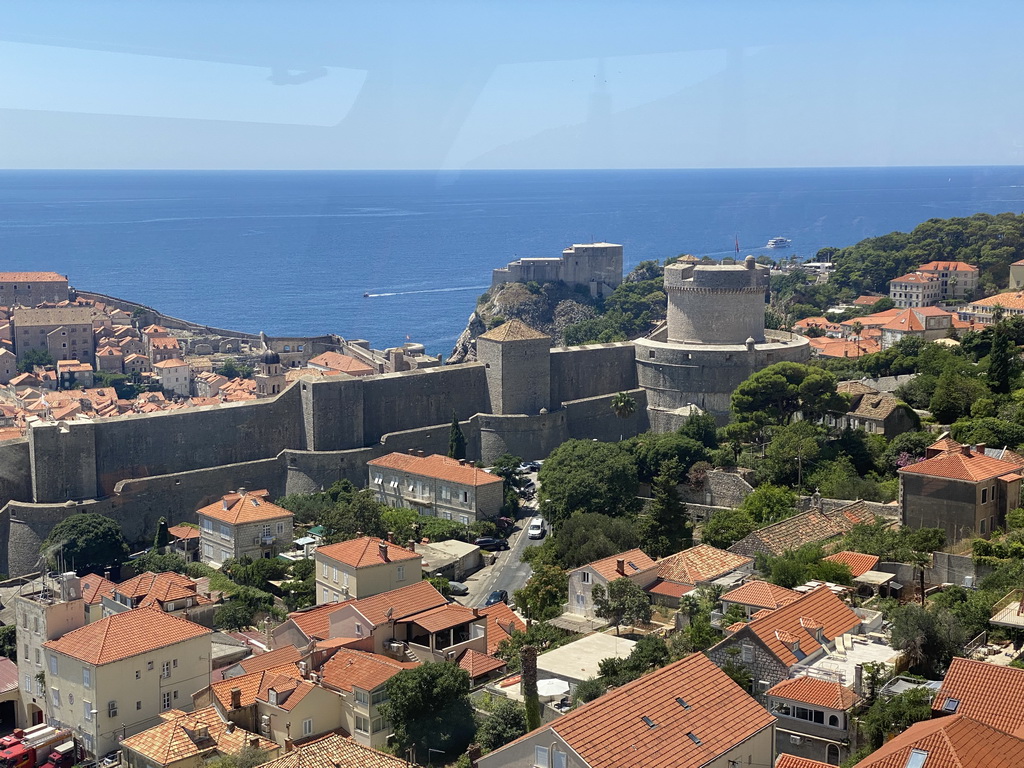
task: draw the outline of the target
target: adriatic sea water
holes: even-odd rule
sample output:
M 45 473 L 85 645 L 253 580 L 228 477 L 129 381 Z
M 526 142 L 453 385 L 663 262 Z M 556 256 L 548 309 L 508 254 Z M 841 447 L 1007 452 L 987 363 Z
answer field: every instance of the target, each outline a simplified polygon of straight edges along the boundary
M 0 171 L 0 271 L 52 270 L 68 274 L 74 286 L 139 301 L 172 315 L 215 326 L 276 335 L 332 333 L 369 340 L 377 348 L 401 344 L 407 337 L 425 344 L 430 353 L 447 355 L 490 277 L 490 270 L 520 256 L 556 256 L 571 243 L 605 241 L 624 244 L 627 268 L 642 260 L 682 254 L 732 256 L 736 237 L 743 255 L 765 253 L 768 239 L 779 235 L 793 240 L 788 252 L 810 259 L 821 247 L 850 245 L 864 238 L 911 228 L 929 218 L 1024 210 L 1024 167 L 955 167 L 851 169 L 405 172 Z

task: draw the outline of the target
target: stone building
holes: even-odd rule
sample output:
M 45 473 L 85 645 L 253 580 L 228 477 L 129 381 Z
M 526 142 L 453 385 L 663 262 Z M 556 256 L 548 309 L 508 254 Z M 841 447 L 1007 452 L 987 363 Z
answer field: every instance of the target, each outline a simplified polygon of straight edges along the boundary
M 977 266 L 958 261 L 932 261 L 918 266 L 917 272 L 939 279 L 941 300 L 945 302 L 968 300 L 974 296 L 979 283 L 980 271 Z
M 269 348 L 265 348 L 258 360 L 257 369 L 253 377 L 256 382 L 256 392 L 259 397 L 270 397 L 279 394 L 285 388 L 286 380 L 282 367 L 279 353 Z
M 94 358 L 93 317 L 96 311 L 87 307 L 64 307 L 66 308 L 16 309 L 12 315 L 15 347 L 20 362 L 29 351 L 40 350 L 48 353 L 55 361 L 74 359 L 92 363 Z
M 596 617 L 592 593 L 595 584 L 600 584 L 607 590 L 609 582 L 625 577 L 643 589 L 654 583 L 658 577 L 658 565 L 640 549 L 633 549 L 577 568 L 568 574 L 568 601 L 564 611 L 571 615 L 592 619 Z
M 713 414 L 723 424 L 729 416 L 731 394 L 742 381 L 761 368 L 781 361 L 804 362 L 811 356 L 807 337 L 780 331 L 766 331 L 764 326 L 765 298 L 769 285 L 769 270 L 748 256 L 742 264 L 718 265 L 692 264 L 672 264 L 665 268 L 665 290 L 668 296 L 668 320 L 651 335 L 634 341 L 638 381 L 647 394 L 649 418 L 654 431 L 671 431 L 682 425 L 694 405 Z
M 503 502 L 503 479 L 476 467 L 470 462 L 436 454 L 427 455 L 420 451 L 412 451 L 408 454 L 392 453 L 367 462 L 369 469 L 369 486 L 375 493 L 379 501 L 393 507 L 415 509 L 421 514 L 455 521 L 468 525 L 478 520 L 495 518 L 499 516 Z
M 919 428 L 920 420 L 910 407 L 892 394 L 880 392 L 860 381 L 843 381 L 838 384 L 837 391 L 849 397 L 849 407 L 844 413 L 832 412 L 824 418 L 828 425 L 842 430 L 848 427 L 855 430 L 859 429 L 871 434 L 880 434 L 891 440 L 896 435 Z
M 269 494 L 267 490 L 248 491 L 240 489 L 236 492 L 224 495 L 221 500 L 198 510 L 197 515 L 200 525 L 200 549 L 202 562 L 220 564 L 229 559 L 247 556 L 256 559 L 273 557 L 279 552 L 290 548 L 293 534 L 293 513 L 267 501 Z
M 941 282 L 938 276 L 917 271 L 895 278 L 889 282 L 889 295 L 898 309 L 929 307 L 943 299 Z
M 0 272 L 0 306 L 33 308 L 42 303 L 56 304 L 68 300 L 69 292 L 68 277 L 52 272 Z
M 576 244 L 564 250 L 561 257 L 523 258 L 509 263 L 506 267 L 492 270 L 492 287 L 511 282 L 528 283 L 563 282 L 571 286 L 586 286 L 593 296 L 609 295 L 622 282 L 623 268 L 623 245 L 602 243 Z
M 191 380 L 189 364 L 180 358 L 171 358 L 155 362 L 153 366 L 154 371 L 163 390 L 184 397 L 189 396 L 191 388 Z
M 318 547 L 314 556 L 316 567 L 315 579 L 317 603 L 321 604 L 354 598 L 359 599 L 389 591 L 413 583 L 421 578 L 421 556 L 415 552 L 374 537 L 362 537 L 352 540 Z

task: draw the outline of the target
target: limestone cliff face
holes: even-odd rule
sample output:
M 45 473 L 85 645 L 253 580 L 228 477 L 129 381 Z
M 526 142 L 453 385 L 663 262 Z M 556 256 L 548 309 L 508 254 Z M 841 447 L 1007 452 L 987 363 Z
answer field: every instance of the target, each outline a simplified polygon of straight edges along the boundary
M 466 327 L 459 337 L 446 363 L 451 364 L 476 361 L 476 338 L 487 330 L 513 318 L 518 319 L 535 329 L 551 336 L 554 345 L 562 345 L 564 329 L 569 325 L 596 316 L 593 302 L 589 295 L 562 284 L 549 283 L 539 286 L 535 284 L 507 283 L 500 286 L 486 294 L 470 316 Z

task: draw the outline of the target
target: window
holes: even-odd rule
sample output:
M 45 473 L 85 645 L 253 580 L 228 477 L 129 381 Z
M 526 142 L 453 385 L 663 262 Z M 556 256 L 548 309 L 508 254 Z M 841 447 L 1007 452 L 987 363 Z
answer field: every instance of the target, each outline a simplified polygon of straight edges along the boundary
M 342 580 L 343 586 L 347 589 L 349 586 L 349 575 L 347 572 L 343 572 L 342 575 Z
M 32 675 L 25 675 L 24 682 L 25 682 L 24 689 L 27 692 L 31 693 L 33 687 L 32 684 Z
M 793 717 L 807 721 L 820 724 L 824 724 L 824 713 L 820 711 L 807 709 L 796 705 L 793 709 Z
M 161 693 L 161 710 L 166 710 L 170 709 L 171 705 L 171 691 L 166 691 Z
M 469 515 L 461 514 L 459 516 L 459 522 L 464 525 L 469 525 L 470 521 Z
M 322 576 L 326 578 L 328 576 L 329 570 L 328 564 L 324 561 L 322 564 Z
M 108 717 L 112 718 L 118 716 L 118 709 L 116 701 L 113 700 L 108 702 Z
M 468 503 L 469 501 L 469 495 L 468 491 L 463 491 L 462 494 L 462 502 L 464 503 Z
M 57 676 L 58 674 L 58 661 L 56 656 L 51 654 L 49 657 L 49 670 L 52 675 Z
M 829 715 L 828 725 L 832 727 L 839 727 L 840 723 L 839 722 L 839 716 L 832 714 L 834 715 Z
M 54 707 L 60 707 L 60 694 L 58 689 L 52 687 L 51 692 L 51 702 Z
M 591 583 L 591 573 L 587 571 L 583 571 L 581 574 L 581 579 L 582 583 L 587 584 Z
M 372 730 L 374 734 L 378 733 L 385 730 L 388 726 L 387 721 L 382 717 L 375 717 L 372 722 L 373 725 Z
M 983 488 L 981 492 L 981 503 L 983 504 L 987 503 L 988 497 L 988 490 L 987 488 Z
M 333 567 L 333 571 L 332 578 L 333 582 L 337 583 L 338 581 L 338 571 L 337 567 Z
M 91 669 L 83 666 L 82 670 L 82 674 L 83 686 L 87 688 L 92 688 Z
M 203 531 L 212 532 L 213 530 L 213 525 L 211 520 L 206 518 L 202 518 L 201 523 Z
M 224 539 L 231 539 L 231 530 L 229 526 L 222 524 L 220 526 L 220 536 Z
M 980 522 L 980 526 L 979 531 L 980 534 L 985 534 L 986 532 L 986 525 L 987 521 L 984 517 Z
M 203 547 L 204 555 L 205 558 L 212 560 L 214 555 L 213 544 L 205 543 Z
M 178 660 L 177 659 L 173 659 L 172 662 L 172 668 L 177 668 L 178 664 Z
M 552 768 L 567 768 L 567 754 L 556 749 L 552 753 Z
M 322 588 L 322 603 L 326 603 L 330 602 L 329 592 L 327 588 Z
M 333 593 L 333 601 L 336 602 L 340 602 L 341 597 L 339 593 L 336 591 L 334 592 Z
M 147 670 L 151 672 L 154 668 L 154 662 L 152 661 L 148 661 L 147 664 Z
M 405 568 L 402 564 L 397 567 L 397 581 L 401 581 L 405 579 Z
M 363 707 L 367 706 L 369 702 L 369 697 L 367 692 L 357 688 L 354 688 L 354 695 L 355 703 Z
M 277 534 L 283 534 L 284 532 L 284 523 L 282 522 L 283 523 L 278 523 L 276 529 Z
M 84 718 L 86 722 L 91 722 L 93 719 L 93 706 L 91 702 L 83 700 L 83 712 Z
M 383 476 L 379 473 L 375 473 L 372 479 L 373 483 L 377 485 L 382 485 L 383 481 Z
M 313 718 L 308 718 L 303 720 L 302 727 L 302 736 L 310 736 L 313 732 Z
M 231 552 L 225 549 L 221 549 L 221 561 L 223 562 L 229 560 L 231 557 Z
M 366 734 L 369 733 L 369 719 L 365 717 L 360 716 L 356 716 L 355 721 L 355 728 L 357 732 Z
M 541 746 L 535 746 L 535 754 L 534 765 L 544 768 L 547 768 L 549 762 L 548 753 L 548 748 Z
M 754 661 L 754 649 L 752 644 L 748 643 L 743 643 L 741 646 L 741 661 L 749 663 Z
M 363 629 L 360 623 L 356 622 L 358 623 L 355 623 L 355 632 L 357 637 L 362 637 L 363 635 Z
M 371 698 L 371 703 L 375 706 L 387 701 L 386 691 L 382 690 L 379 690 L 372 693 Z
M 139 700 L 137 701 L 136 702 L 136 711 L 141 710 L 142 706 L 142 702 L 143 701 Z
M 41 658 L 41 651 L 38 647 L 35 650 L 35 662 L 36 666 L 41 666 L 42 663 Z
M 135 673 L 135 679 L 137 680 L 141 678 L 141 670 L 136 670 Z
M 161 678 L 170 678 L 170 662 L 165 660 L 162 664 L 161 674 Z

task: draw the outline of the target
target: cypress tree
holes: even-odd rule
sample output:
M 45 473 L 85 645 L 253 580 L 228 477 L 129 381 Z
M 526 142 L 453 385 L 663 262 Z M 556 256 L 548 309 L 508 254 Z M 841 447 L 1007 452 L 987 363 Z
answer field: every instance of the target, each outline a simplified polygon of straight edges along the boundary
M 169 544 L 169 530 L 167 522 L 164 517 L 160 517 L 158 521 L 158 527 L 154 541 L 154 549 L 159 552 L 162 552 Z
M 521 672 L 522 690 L 525 706 L 528 731 L 532 731 L 541 726 L 541 710 L 537 685 L 537 648 L 531 645 L 524 645 L 521 650 Z
M 453 409 L 452 419 L 452 423 L 450 428 L 448 456 L 457 459 L 466 459 L 466 441 L 460 425 L 455 411 Z

